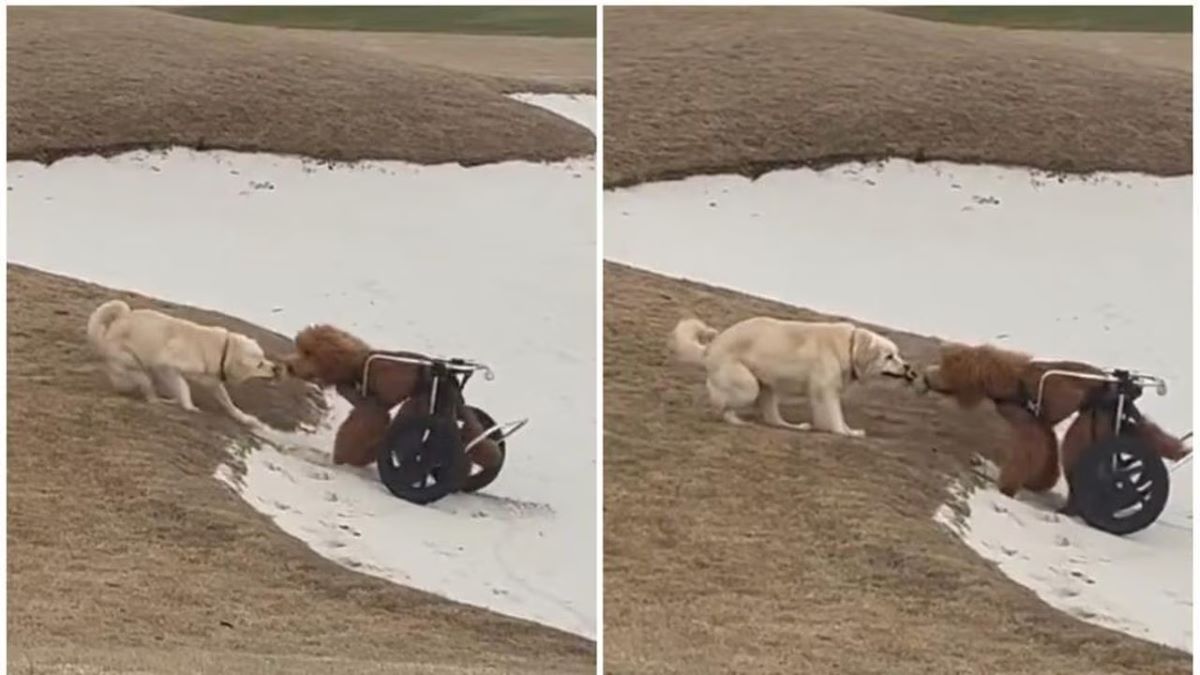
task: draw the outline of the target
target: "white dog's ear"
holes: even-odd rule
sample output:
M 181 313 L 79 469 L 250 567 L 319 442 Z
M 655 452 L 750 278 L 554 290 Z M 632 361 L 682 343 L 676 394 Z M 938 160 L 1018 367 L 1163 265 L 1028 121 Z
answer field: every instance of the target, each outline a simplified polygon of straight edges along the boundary
M 872 374 L 877 370 L 877 363 L 880 351 L 875 335 L 871 332 L 856 328 L 851 332 L 851 343 L 850 358 L 855 372 L 860 377 Z

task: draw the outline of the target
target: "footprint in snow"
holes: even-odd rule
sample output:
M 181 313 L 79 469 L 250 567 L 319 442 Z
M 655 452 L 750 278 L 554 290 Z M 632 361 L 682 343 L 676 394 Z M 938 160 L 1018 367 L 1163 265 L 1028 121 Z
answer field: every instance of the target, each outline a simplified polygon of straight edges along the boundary
M 1071 576 L 1081 580 L 1090 585 L 1095 583 L 1095 581 L 1082 572 L 1078 570 L 1072 570 L 1070 573 Z

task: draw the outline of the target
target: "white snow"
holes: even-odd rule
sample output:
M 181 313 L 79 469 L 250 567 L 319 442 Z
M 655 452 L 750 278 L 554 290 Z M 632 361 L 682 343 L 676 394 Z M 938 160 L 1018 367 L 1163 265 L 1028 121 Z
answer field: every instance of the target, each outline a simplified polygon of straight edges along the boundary
M 852 163 L 817 171 L 804 169 L 772 172 L 755 181 L 736 176 L 695 177 L 610 191 L 605 198 L 605 258 L 644 269 L 696 280 L 886 326 L 967 342 L 991 342 L 1046 357 L 1069 357 L 1111 367 L 1128 367 L 1166 377 L 1170 387 L 1166 398 L 1147 391 L 1138 406 L 1167 429 L 1180 435 L 1192 428 L 1192 178 L 1163 178 L 1124 173 L 1063 180 L 1023 169 L 896 161 L 867 165 Z M 1033 500 L 1011 500 L 988 488 L 965 496 L 972 510 L 963 539 L 1015 580 L 1035 590 L 1046 602 L 1086 620 L 1191 651 L 1192 488 L 1190 462 L 1172 473 L 1172 493 L 1165 513 L 1153 527 L 1126 538 L 1111 537 L 1070 519 L 1060 519 Z
M 109 159 L 77 156 L 45 166 L 27 162 L 9 162 L 8 260 L 64 275 L 221 311 L 289 335 L 311 322 L 329 322 L 354 332 L 375 346 L 478 359 L 494 367 L 496 380 L 474 379 L 466 398 L 502 421 L 529 416 L 530 424 L 511 440 L 506 466 L 496 482 L 477 495 L 453 495 L 427 508 L 391 498 L 373 471 L 331 467 L 332 433 L 348 409 L 338 401 L 320 429 L 294 434 L 272 433 L 247 456 L 244 480 L 238 481 L 227 467 L 217 472 L 249 502 L 319 553 L 356 570 L 592 638 L 596 635 L 596 469 L 595 166 L 592 157 L 551 164 L 511 162 L 476 167 L 370 162 L 332 168 L 294 157 L 173 149 L 165 153 L 133 152 Z M 574 106 L 595 108 L 594 97 L 576 97 Z
M 548 110 L 568 119 L 586 128 L 595 133 L 598 110 L 596 105 L 594 96 L 578 94 L 541 94 L 517 93 L 509 96 L 513 99 Z

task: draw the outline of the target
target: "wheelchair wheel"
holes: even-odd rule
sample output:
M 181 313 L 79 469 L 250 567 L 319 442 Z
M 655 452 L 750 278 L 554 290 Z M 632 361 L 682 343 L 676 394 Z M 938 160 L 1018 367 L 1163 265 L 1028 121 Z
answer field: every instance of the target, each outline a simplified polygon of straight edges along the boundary
M 396 496 L 416 504 L 428 504 L 460 489 L 469 469 L 457 425 L 452 420 L 430 415 L 409 415 L 399 417 L 390 428 L 377 460 L 377 468 L 382 482 Z
M 1134 436 L 1120 435 L 1097 443 L 1087 450 L 1071 472 L 1071 489 L 1075 496 L 1079 512 L 1088 524 L 1101 530 L 1120 536 L 1131 534 L 1147 527 L 1157 519 L 1164 509 L 1169 493 L 1169 478 L 1165 463 L 1147 446 Z
M 506 443 L 502 435 L 502 430 L 497 429 L 488 435 L 490 439 L 497 442 L 501 460 L 494 467 L 484 468 L 479 465 L 467 460 L 470 465 L 470 473 L 464 481 L 461 490 L 465 492 L 475 492 L 485 487 L 495 480 L 503 466 L 506 455 Z M 475 414 L 480 423 L 485 430 L 497 424 L 486 411 L 474 406 L 468 406 Z

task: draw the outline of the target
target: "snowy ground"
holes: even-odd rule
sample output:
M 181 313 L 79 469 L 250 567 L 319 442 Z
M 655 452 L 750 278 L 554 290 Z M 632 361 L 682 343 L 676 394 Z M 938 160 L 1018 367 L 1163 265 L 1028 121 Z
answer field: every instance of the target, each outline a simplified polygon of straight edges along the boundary
M 174 149 L 167 152 L 133 152 L 109 159 L 83 157 L 66 159 L 47 167 L 28 162 L 9 162 L 8 260 L 85 280 L 222 311 L 289 335 L 311 322 L 328 322 L 344 327 L 379 347 L 475 358 L 494 367 L 495 381 L 473 380 L 467 398 L 502 421 L 529 416 L 530 424 L 511 440 L 505 470 L 482 494 L 451 496 L 427 508 L 392 498 L 371 471 L 331 467 L 332 432 L 346 411 L 344 405 L 312 433 L 270 435 L 247 457 L 244 481 L 233 481 L 241 496 L 316 551 L 353 569 L 593 638 L 596 633 L 595 166 L 592 157 L 551 164 L 512 162 L 470 168 L 375 161 L 331 168 L 293 157 Z M 595 120 L 595 98 L 577 97 L 524 98 L 585 124 Z M 217 477 L 233 482 L 230 470 L 222 468 Z
M 1140 409 L 1177 435 L 1192 429 L 1192 178 L 1158 178 L 1125 173 L 1063 180 L 1025 170 L 896 160 L 874 165 L 845 164 L 822 171 L 795 170 L 772 172 L 755 181 L 735 176 L 696 177 L 611 191 L 605 195 L 605 258 L 634 266 L 945 339 L 1005 345 L 1044 357 L 1060 356 L 1149 372 L 1167 378 L 1171 389 L 1165 398 L 1146 392 Z M 991 488 L 964 495 L 972 509 L 963 540 L 1049 603 L 1087 620 L 1191 651 L 1192 488 L 1190 462 L 1175 470 L 1166 514 L 1150 529 L 1123 539 L 1099 533 L 1074 520 L 1057 518 L 1037 502 L 1007 499 Z
M 577 94 L 538 94 L 518 93 L 510 96 L 516 100 L 546 109 L 589 129 L 595 134 L 598 111 L 594 96 Z

